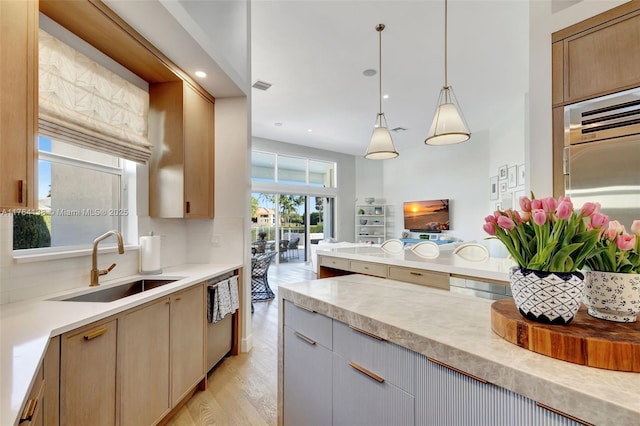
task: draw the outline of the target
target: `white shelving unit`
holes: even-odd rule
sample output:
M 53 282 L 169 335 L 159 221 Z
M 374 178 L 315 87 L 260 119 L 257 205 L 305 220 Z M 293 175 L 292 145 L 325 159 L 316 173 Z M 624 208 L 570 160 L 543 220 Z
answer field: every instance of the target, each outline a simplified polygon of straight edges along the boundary
M 386 216 L 387 210 L 386 205 L 378 204 L 364 204 L 355 206 L 355 232 L 356 242 L 365 243 L 370 242 L 376 244 L 382 243 L 386 237 Z

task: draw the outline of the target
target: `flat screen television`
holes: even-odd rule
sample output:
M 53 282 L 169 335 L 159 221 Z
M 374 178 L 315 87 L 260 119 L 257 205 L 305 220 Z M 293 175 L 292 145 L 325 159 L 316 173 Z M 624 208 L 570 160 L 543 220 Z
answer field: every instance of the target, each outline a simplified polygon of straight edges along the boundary
M 440 200 L 432 200 L 404 202 L 403 208 L 404 212 L 404 228 L 414 232 L 440 232 L 450 229 L 449 208 L 449 199 L 442 199 Z

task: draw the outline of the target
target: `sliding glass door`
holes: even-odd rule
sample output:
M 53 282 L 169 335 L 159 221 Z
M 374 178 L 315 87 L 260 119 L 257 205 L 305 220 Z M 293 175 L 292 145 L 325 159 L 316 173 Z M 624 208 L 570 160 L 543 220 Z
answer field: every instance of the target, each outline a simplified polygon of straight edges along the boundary
M 334 199 L 329 197 L 318 197 L 298 194 L 252 193 L 251 205 L 252 211 L 251 235 L 252 239 L 252 253 L 258 253 L 272 251 L 278 251 L 277 262 L 305 262 L 309 261 L 309 244 L 316 244 L 321 240 L 333 237 L 335 228 L 334 219 Z

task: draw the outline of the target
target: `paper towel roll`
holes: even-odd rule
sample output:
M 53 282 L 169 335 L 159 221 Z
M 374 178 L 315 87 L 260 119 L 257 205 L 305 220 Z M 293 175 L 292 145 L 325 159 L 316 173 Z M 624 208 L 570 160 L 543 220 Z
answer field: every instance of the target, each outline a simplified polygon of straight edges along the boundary
M 139 248 L 140 270 L 140 274 L 158 274 L 162 272 L 161 267 L 161 240 L 160 236 L 144 236 L 139 238 Z

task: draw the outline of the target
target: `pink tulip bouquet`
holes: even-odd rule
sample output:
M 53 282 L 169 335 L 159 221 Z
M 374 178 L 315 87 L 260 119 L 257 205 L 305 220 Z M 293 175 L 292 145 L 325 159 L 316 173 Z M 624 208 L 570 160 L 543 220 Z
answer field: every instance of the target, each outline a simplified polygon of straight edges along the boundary
M 598 243 L 602 228 L 606 229 L 609 220 L 608 216 L 600 213 L 598 203 L 586 202 L 580 210 L 575 210 L 570 198 L 560 196 L 557 201 L 552 197 L 536 200 L 532 192 L 531 199 L 523 196 L 519 200 L 521 211 L 509 209 L 503 211 L 499 210 L 486 217 L 483 228 L 491 237 L 499 240 L 504 244 L 511 256 L 521 268 L 539 271 L 558 272 L 573 272 L 582 269 L 589 256 L 593 255 L 594 249 Z
M 624 226 L 617 221 L 609 221 L 608 227 L 602 231 L 600 237 L 594 249 L 593 255 L 587 258 L 586 264 L 592 270 L 605 272 L 628 273 L 640 274 L 640 220 L 634 220 L 631 229 L 632 234 L 628 234 Z

